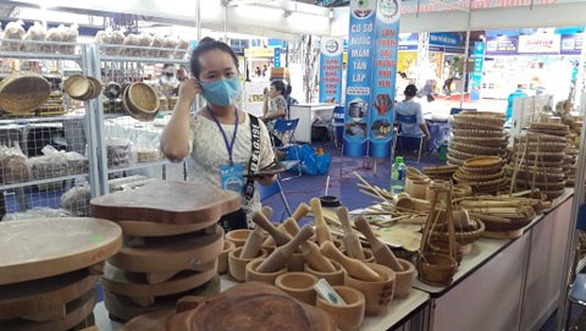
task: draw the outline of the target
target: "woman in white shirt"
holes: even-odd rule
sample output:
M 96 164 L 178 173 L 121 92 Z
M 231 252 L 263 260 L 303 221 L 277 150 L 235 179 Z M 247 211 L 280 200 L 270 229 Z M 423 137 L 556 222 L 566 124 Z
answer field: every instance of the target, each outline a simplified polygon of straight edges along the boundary
M 404 89 L 405 100 L 397 104 L 395 108 L 395 120 L 400 124 L 402 133 L 406 135 L 417 137 L 424 135 L 427 142 L 430 138 L 429 130 L 423 117 L 421 105 L 414 99 L 418 92 L 416 85 L 410 84 Z
M 251 173 L 251 169 L 262 169 L 270 166 L 275 160 L 267 129 L 263 123 L 235 106 L 235 101 L 241 90 L 238 74 L 238 60 L 232 49 L 225 43 L 205 37 L 193 51 L 190 64 L 193 77 L 181 84 L 177 103 L 174 109 L 173 114 L 162 135 L 161 146 L 163 152 L 170 160 L 181 161 L 187 157 L 188 169 L 188 179 L 216 188 L 231 189 L 243 194 L 242 210 L 223 217 L 221 224 L 228 230 L 250 226 L 250 220 L 253 213 L 260 209 L 258 194 L 254 193 L 254 180 L 263 185 L 270 185 L 276 181 L 276 176 L 245 176 Z M 190 109 L 195 97 L 201 94 L 207 101 L 208 105 L 202 108 L 195 114 L 191 114 Z

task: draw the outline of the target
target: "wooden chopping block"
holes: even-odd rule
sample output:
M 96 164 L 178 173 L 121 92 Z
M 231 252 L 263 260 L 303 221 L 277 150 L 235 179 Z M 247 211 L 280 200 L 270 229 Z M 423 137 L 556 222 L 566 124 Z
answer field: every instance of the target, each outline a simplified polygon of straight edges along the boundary
M 64 313 L 66 303 L 70 302 L 74 300 L 92 289 L 97 279 L 97 275 L 90 275 L 85 269 L 67 274 L 20 283 L 0 286 L 0 320 L 17 318 L 24 316 L 34 317 L 35 313 L 41 312 L 52 311 L 59 309 Z
M 93 289 L 66 305 L 66 315 L 64 318 L 41 323 L 22 319 L 16 319 L 5 321 L 0 321 L 0 330 L 36 331 L 57 330 L 67 330 L 83 322 L 88 316 L 92 314 L 96 301 L 95 289 Z
M 155 238 L 165 237 L 164 240 L 173 241 L 177 239 L 180 240 L 184 237 L 189 236 L 197 237 L 200 236 L 214 234 L 216 231 L 216 222 L 212 222 L 212 225 L 198 230 L 193 232 L 189 232 L 182 234 L 178 234 L 166 236 L 129 236 L 124 233 L 123 238 L 124 246 L 129 247 L 136 247 L 145 246 L 146 243 L 153 240 Z M 158 225 L 162 227 L 173 227 L 177 225 L 161 224 L 145 222 L 145 223 L 150 224 L 154 224 Z M 178 226 L 184 226 L 183 224 Z
M 325 312 L 315 307 L 299 302 L 275 287 L 256 282 L 251 282 L 238 285 L 200 304 L 194 309 L 184 311 L 168 317 L 165 330 L 227 330 L 232 329 L 236 326 L 241 330 L 291 330 L 324 331 L 336 330 L 335 321 Z
M 181 240 L 169 240 L 165 238 L 155 238 L 141 247 L 135 248 L 124 247 L 119 253 L 109 259 L 109 263 L 120 269 L 131 272 L 153 274 L 167 275 L 163 277 L 153 277 L 152 281 L 162 281 L 171 277 L 182 270 L 187 270 L 200 271 L 202 267 L 208 270 L 208 265 L 215 262 L 221 251 L 223 246 L 223 231 L 221 227 L 216 226 L 216 234 L 197 237 L 184 236 Z
M 195 232 L 209 227 L 215 224 L 218 220 L 210 220 L 193 224 L 166 224 L 143 221 L 137 221 L 127 220 L 125 221 L 118 221 L 117 224 L 121 226 L 124 236 L 147 237 L 154 237 L 171 236 Z
M 167 318 L 175 314 L 175 309 L 166 309 L 138 316 L 134 318 L 128 322 L 122 327 L 121 331 L 134 331 L 138 330 L 143 331 L 164 331 Z
M 158 181 L 146 185 L 137 189 L 128 191 L 122 191 L 91 199 L 91 211 L 94 216 L 115 221 L 132 220 L 171 224 L 190 224 L 204 222 L 215 221 L 228 214 L 241 208 L 241 195 L 235 192 L 215 189 L 205 185 L 188 182 Z
M 0 285 L 22 282 L 63 274 L 91 266 L 115 254 L 122 247 L 122 229 L 114 223 L 104 220 L 92 218 L 58 218 L 54 219 L 39 219 L 15 222 L 0 222 Z
M 104 304 L 109 313 L 114 317 L 124 321 L 128 321 L 138 316 L 149 313 L 162 310 L 174 309 L 177 301 L 182 298 L 189 295 L 196 296 L 211 297 L 220 293 L 220 275 L 215 275 L 208 283 L 192 291 L 168 296 L 155 298 L 154 306 L 142 307 L 133 302 L 130 298 L 105 291 L 104 292 Z
M 153 303 L 155 297 L 164 296 L 190 291 L 210 281 L 217 273 L 216 265 L 207 271 L 202 272 L 182 271 L 164 283 L 152 284 L 147 283 L 146 274 L 138 274 L 123 271 L 109 264 L 107 264 L 101 280 L 104 289 L 115 294 L 121 295 L 132 298 L 134 302 L 142 306 L 147 306 Z

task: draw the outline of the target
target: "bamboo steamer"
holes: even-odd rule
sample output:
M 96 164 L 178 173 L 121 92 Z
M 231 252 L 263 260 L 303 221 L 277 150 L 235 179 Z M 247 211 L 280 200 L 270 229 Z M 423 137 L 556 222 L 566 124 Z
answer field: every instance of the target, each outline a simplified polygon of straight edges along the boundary
M 39 107 L 49 99 L 50 93 L 50 85 L 48 81 L 40 75 L 30 72 L 20 72 L 16 71 L 1 81 L 0 86 L 0 107 L 7 112 L 14 114 L 27 114 Z

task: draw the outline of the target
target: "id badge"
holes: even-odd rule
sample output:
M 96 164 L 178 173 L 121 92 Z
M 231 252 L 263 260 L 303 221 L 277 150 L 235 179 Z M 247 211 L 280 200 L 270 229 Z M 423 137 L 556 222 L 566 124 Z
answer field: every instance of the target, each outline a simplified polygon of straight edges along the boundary
M 224 164 L 220 166 L 221 181 L 222 185 L 222 189 L 242 193 L 244 186 L 244 181 L 243 164 L 234 164 L 232 165 L 228 164 Z

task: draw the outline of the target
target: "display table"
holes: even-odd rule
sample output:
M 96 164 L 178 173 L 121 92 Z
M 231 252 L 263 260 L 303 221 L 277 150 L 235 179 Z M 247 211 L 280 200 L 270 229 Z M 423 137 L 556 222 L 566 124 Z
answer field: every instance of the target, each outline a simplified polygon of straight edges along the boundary
M 393 301 L 386 314 L 374 317 L 366 317 L 360 330 L 366 331 L 368 330 L 377 331 L 400 327 L 408 324 L 416 326 L 415 329 L 421 328 L 423 321 L 424 312 L 430 297 L 427 293 L 413 289 L 408 298 Z M 99 302 L 94 310 L 96 325 L 100 331 L 112 331 L 119 330 L 122 324 L 110 320 L 106 309 L 103 302 Z M 221 290 L 224 291 L 239 283 L 232 281 L 229 276 L 221 276 Z
M 290 119 L 299 119 L 298 125 L 295 131 L 295 141 L 312 144 L 311 135 L 312 127 L 315 122 L 330 123 L 333 116 L 334 104 L 309 104 L 303 105 L 299 104 L 290 106 Z

